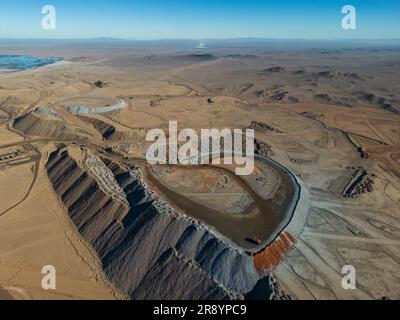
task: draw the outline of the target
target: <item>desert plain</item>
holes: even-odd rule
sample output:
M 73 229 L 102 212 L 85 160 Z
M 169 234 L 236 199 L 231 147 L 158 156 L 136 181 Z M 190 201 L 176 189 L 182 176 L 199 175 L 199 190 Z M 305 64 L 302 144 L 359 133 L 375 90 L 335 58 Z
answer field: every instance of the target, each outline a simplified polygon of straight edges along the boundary
M 19 71 L 4 69 L 0 75 L 0 299 L 367 299 L 400 299 L 400 47 L 398 43 L 378 44 L 241 42 L 213 42 L 201 48 L 191 41 L 137 42 L 101 39 L 88 41 L 2 41 L 0 55 L 16 54 L 63 58 L 59 62 L 38 68 Z M 232 165 L 186 166 L 150 166 L 146 161 L 146 133 L 152 128 L 167 128 L 169 121 L 177 121 L 181 128 L 254 129 L 257 155 L 253 174 L 246 177 L 235 176 Z M 42 289 L 42 266 L 53 265 L 57 271 L 57 289 Z M 356 290 L 345 290 L 342 286 L 342 267 L 355 266 L 357 282 Z

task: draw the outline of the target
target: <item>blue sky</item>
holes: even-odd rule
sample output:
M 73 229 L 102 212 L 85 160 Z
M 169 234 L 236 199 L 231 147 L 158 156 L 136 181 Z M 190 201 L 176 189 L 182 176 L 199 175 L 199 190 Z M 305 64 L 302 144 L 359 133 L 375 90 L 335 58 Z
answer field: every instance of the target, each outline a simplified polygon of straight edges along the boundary
M 201 0 L 115 0 L 111 1 L 97 0 L 70 0 L 66 1 L 54 0 L 41 1 L 33 0 L 0 0 L 0 38 L 80 38 L 113 37 L 132 39 L 200 39 L 248 37 L 298 39 L 344 39 L 348 38 L 379 39 L 400 38 L 400 0 L 307 0 L 303 1 L 289 0 L 272 1 L 268 0 Z M 354 5 L 357 10 L 357 31 L 346 31 L 341 28 L 341 7 L 347 4 Z M 48 4 L 54 5 L 57 11 L 57 29 L 53 31 L 46 31 L 41 28 L 41 7 Z

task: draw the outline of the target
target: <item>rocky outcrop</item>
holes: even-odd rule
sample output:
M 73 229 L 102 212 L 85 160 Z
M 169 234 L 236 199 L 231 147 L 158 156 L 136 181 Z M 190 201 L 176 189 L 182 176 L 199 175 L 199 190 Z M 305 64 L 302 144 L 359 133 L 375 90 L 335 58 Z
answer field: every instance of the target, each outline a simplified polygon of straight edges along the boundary
M 280 73 L 285 71 L 285 68 L 281 66 L 276 66 L 272 67 L 265 69 L 261 71 L 260 72 L 261 75 L 265 75 L 273 73 Z
M 84 239 L 93 246 L 101 261 L 104 272 L 117 289 L 130 298 L 137 299 L 235 299 L 252 290 L 259 278 L 253 263 L 252 257 L 220 240 L 204 226 L 200 226 L 196 222 L 177 213 L 155 197 L 142 180 L 138 167 L 124 168 L 114 162 L 103 160 L 109 171 L 112 171 L 130 206 L 125 205 L 106 192 L 104 186 L 100 188 L 96 179 L 85 171 L 83 165 L 71 155 L 68 148 L 52 153 L 46 166 L 50 181 L 59 197 L 67 209 L 71 219 Z
M 112 140 L 112 137 L 113 139 L 116 132 L 116 131 L 115 127 L 110 124 L 104 122 L 100 120 L 84 116 L 79 116 L 80 119 L 91 125 L 98 131 L 99 131 L 105 140 Z
M 52 110 L 44 107 L 40 107 L 33 111 L 16 118 L 13 124 L 13 128 L 26 135 L 46 138 L 65 139 L 80 139 L 90 136 L 86 132 L 66 121 L 62 117 Z
M 142 134 L 139 130 L 119 131 L 112 125 L 101 120 L 85 116 L 79 116 L 79 118 L 88 124 L 92 126 L 102 135 L 105 140 L 114 141 L 122 141 L 132 139 L 137 139 Z

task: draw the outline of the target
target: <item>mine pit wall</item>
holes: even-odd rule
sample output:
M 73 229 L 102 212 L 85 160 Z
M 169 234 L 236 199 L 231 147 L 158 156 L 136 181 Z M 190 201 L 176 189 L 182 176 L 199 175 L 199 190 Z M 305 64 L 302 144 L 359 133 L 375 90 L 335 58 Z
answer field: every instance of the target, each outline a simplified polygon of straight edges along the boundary
M 298 185 L 300 189 L 300 195 L 293 213 L 285 228 L 284 228 L 282 232 L 286 232 L 293 236 L 296 239 L 298 239 L 303 231 L 306 224 L 307 218 L 311 208 L 311 200 L 308 188 L 307 187 L 302 180 L 297 177 L 293 175 L 293 177 Z
M 260 275 L 270 274 L 278 268 L 279 268 L 281 263 L 286 257 L 289 252 L 296 244 L 296 239 L 298 239 L 303 231 L 306 224 L 307 218 L 311 208 L 311 201 L 309 191 L 307 187 L 302 180 L 289 171 L 287 168 L 273 160 L 268 159 L 283 169 L 293 182 L 296 187 L 297 200 L 291 203 L 290 213 L 281 223 L 280 230 L 276 235 L 272 235 L 273 239 L 267 246 L 264 245 L 262 249 L 254 255 L 254 262 L 257 270 Z
M 82 237 L 92 246 L 99 256 L 103 269 L 109 280 L 120 292 L 132 299 L 235 299 L 252 290 L 260 277 L 255 269 L 251 256 L 229 246 L 204 228 L 199 227 L 193 222 L 160 209 L 155 203 L 155 199 L 140 179 L 133 176 L 113 162 L 105 162 L 126 194 L 130 208 L 125 207 L 103 192 L 98 186 L 95 179 L 89 176 L 66 151 L 56 151 L 50 157 L 46 167 L 49 178 L 56 192 L 68 211 L 69 215 Z M 123 217 L 121 222 L 118 217 Z

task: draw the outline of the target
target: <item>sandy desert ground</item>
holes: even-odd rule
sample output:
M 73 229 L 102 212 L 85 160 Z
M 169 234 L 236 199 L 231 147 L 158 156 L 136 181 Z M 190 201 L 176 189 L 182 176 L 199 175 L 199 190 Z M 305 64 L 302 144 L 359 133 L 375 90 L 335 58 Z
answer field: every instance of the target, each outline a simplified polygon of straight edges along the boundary
M 319 299 L 400 299 L 400 48 L 383 46 L 345 49 L 284 48 L 217 45 L 198 50 L 190 44 L 136 44 L 115 42 L 19 44 L 12 41 L 1 46 L 0 54 L 25 54 L 62 57 L 65 61 L 37 69 L 0 74 L 0 299 L 164 299 L 245 298 L 263 278 L 269 279 L 264 290 L 266 298 Z M 166 128 L 171 120 L 177 120 L 180 128 L 255 128 L 258 153 L 287 170 L 289 179 L 271 164 L 260 163 L 254 174 L 238 182 L 221 167 L 176 169 L 172 167 L 149 168 L 144 160 L 146 131 L 153 128 Z M 57 268 L 57 290 L 47 292 L 41 288 L 41 267 L 50 264 Z M 357 272 L 357 290 L 343 290 L 341 270 L 344 265 L 353 265 Z M 246 214 L 257 218 L 242 226 L 243 233 L 233 232 L 232 217 Z M 256 206 L 257 199 L 269 200 L 270 207 Z M 301 189 L 298 195 L 287 186 Z

